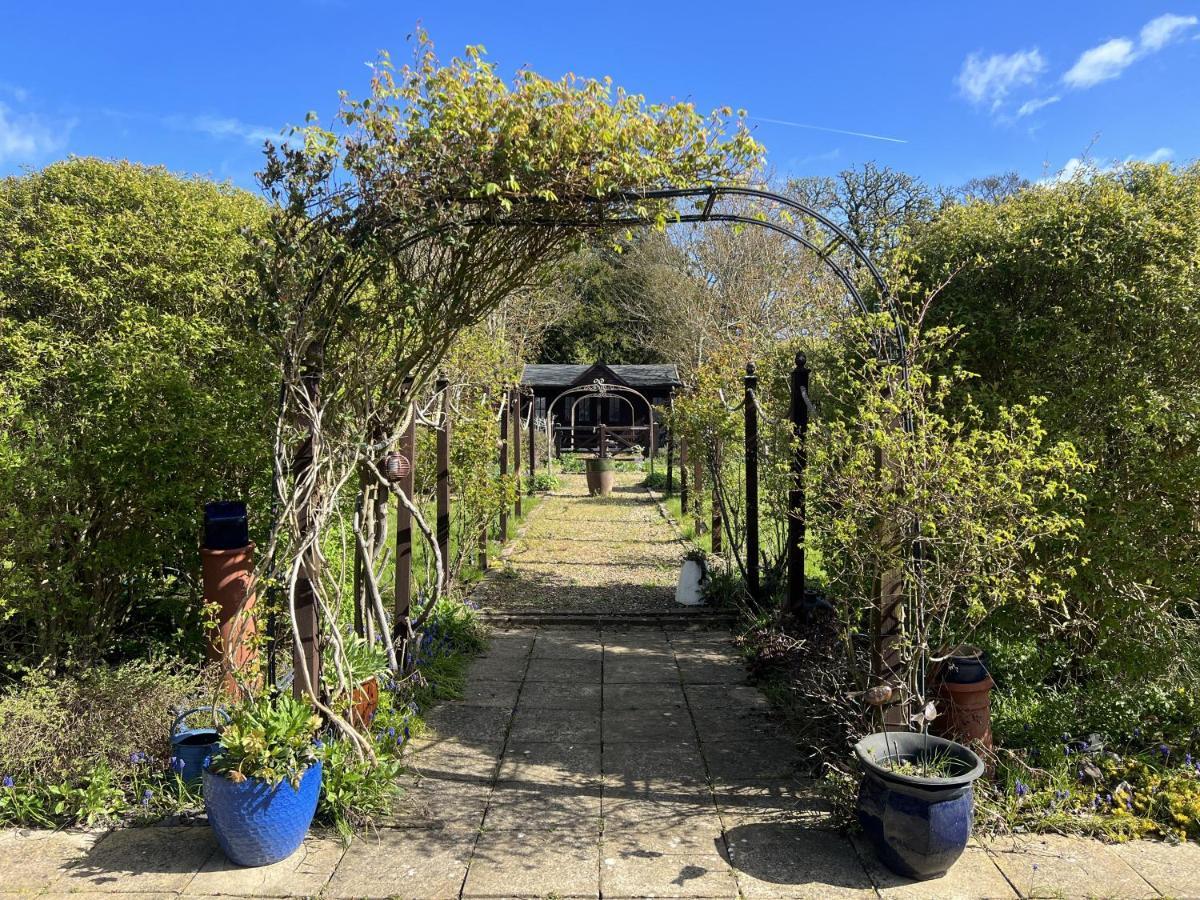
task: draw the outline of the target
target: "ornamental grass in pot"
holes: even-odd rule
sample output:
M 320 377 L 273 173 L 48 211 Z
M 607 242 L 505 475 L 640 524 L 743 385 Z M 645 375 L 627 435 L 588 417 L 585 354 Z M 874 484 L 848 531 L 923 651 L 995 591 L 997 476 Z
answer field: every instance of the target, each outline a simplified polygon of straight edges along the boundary
M 218 752 L 209 759 L 203 773 L 203 791 L 208 817 L 219 845 L 231 861 L 244 866 L 264 866 L 287 858 L 300 846 L 312 822 L 321 790 L 322 770 L 317 734 L 323 722 L 308 701 L 282 694 L 249 698 L 228 709 L 230 720 L 221 733 Z
M 391 674 L 387 650 L 381 641 L 372 642 L 360 636 L 351 634 L 342 636 L 340 649 L 331 643 L 325 649 L 326 660 L 322 670 L 326 689 L 333 709 L 347 718 L 356 729 L 365 731 L 369 729 L 378 708 L 380 686 Z

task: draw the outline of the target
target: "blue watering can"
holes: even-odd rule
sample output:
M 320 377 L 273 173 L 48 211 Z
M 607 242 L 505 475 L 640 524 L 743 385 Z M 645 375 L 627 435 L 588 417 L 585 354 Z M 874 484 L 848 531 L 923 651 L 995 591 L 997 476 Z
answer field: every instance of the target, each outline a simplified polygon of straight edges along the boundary
M 214 711 L 218 713 L 228 722 L 230 716 L 220 707 L 203 706 L 187 710 L 178 715 L 172 724 L 170 736 L 172 751 L 176 761 L 176 770 L 186 783 L 197 783 L 201 780 L 204 760 L 216 751 L 219 737 L 218 731 L 210 726 L 198 728 L 180 728 L 189 716 L 199 712 Z

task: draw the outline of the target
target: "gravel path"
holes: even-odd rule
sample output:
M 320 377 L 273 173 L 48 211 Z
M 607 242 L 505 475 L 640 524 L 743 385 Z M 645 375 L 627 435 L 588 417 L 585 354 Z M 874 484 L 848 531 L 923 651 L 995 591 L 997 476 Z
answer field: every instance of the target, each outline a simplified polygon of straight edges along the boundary
M 544 498 L 525 524 L 524 534 L 511 546 L 506 562 L 478 587 L 473 597 L 488 612 L 524 613 L 539 612 L 587 614 L 640 613 L 681 610 L 674 602 L 674 589 L 685 548 L 651 497 L 640 485 L 644 476 L 637 472 L 617 472 L 614 493 L 606 498 L 588 497 L 584 475 L 562 475 L 563 487 Z

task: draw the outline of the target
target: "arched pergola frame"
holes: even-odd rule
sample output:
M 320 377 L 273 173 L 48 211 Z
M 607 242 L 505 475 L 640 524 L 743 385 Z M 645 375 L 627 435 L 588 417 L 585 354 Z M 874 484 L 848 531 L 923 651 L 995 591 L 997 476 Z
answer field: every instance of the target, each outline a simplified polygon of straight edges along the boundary
M 564 398 L 577 394 L 581 395 L 571 405 L 570 419 L 571 443 L 575 447 L 576 409 L 580 402 L 591 399 L 616 397 L 627 403 L 632 411 L 635 407 L 627 395 L 631 395 L 642 401 L 646 407 L 648 418 L 647 429 L 652 429 L 655 414 L 653 406 L 647 397 L 636 389 L 625 385 L 611 384 L 602 379 L 595 379 L 592 383 L 574 386 L 563 391 L 554 397 L 546 406 L 546 425 L 548 446 L 553 446 L 553 409 Z

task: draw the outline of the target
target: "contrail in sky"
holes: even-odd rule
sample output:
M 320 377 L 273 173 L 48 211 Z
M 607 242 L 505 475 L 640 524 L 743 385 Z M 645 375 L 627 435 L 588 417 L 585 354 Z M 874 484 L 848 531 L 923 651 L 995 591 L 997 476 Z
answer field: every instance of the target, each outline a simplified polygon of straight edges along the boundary
M 807 124 L 758 116 L 747 116 L 748 119 L 787 126 L 838 134 L 853 136 L 882 141 L 904 144 L 909 140 L 873 134 Z

